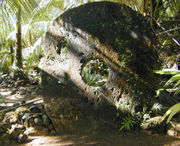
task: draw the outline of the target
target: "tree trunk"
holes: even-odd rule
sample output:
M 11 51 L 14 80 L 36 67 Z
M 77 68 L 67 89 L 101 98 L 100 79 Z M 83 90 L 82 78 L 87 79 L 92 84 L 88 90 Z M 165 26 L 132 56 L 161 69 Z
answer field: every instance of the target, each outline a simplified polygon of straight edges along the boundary
M 17 18 L 17 24 L 16 22 L 17 27 L 17 31 L 16 35 L 17 43 L 16 41 L 17 46 L 16 51 L 16 66 L 20 69 L 22 69 L 23 66 L 22 61 L 22 51 L 21 38 L 22 40 L 21 35 L 21 7 L 19 7 L 19 10 L 16 16 Z
M 14 62 L 14 54 L 13 45 L 11 43 L 10 48 L 10 52 L 11 56 L 10 54 L 11 61 L 12 66 Z

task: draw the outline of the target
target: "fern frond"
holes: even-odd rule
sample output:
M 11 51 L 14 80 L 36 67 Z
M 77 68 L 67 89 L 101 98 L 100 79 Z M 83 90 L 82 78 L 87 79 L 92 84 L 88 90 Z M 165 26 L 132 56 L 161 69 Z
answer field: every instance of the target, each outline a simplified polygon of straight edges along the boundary
M 131 130 L 134 126 L 136 124 L 135 119 L 128 114 L 129 115 L 124 118 L 122 124 L 121 122 L 122 125 L 119 130 L 120 131 L 124 130 L 123 129 L 127 131 Z

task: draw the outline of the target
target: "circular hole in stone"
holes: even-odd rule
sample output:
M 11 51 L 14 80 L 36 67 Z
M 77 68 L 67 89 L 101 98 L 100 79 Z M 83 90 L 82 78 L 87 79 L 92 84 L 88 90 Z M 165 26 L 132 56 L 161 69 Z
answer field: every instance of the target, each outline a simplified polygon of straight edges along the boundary
M 84 82 L 90 86 L 96 87 L 100 87 L 104 85 L 107 81 L 109 73 L 109 71 L 108 67 L 106 63 L 99 59 L 92 59 L 90 60 L 84 64 L 81 71 L 81 75 Z

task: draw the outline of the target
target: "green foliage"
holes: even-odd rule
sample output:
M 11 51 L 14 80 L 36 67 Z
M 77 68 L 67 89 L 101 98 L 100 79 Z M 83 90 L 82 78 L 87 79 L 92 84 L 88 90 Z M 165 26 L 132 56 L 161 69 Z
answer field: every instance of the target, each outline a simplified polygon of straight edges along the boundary
M 154 104 L 151 109 L 151 111 L 153 111 L 157 112 L 158 110 L 161 111 L 162 109 L 162 105 L 158 103 L 154 103 Z
M 43 56 L 43 52 L 41 48 L 37 48 L 30 53 L 28 55 L 26 59 L 24 59 L 25 68 L 27 71 L 28 73 L 28 70 L 32 69 L 36 67 L 37 67 L 41 57 Z
M 173 69 L 169 69 L 167 70 L 163 70 L 155 71 L 155 73 L 163 75 L 174 75 L 166 82 L 165 87 L 166 87 L 171 84 L 174 84 L 174 87 L 172 88 L 176 89 L 176 92 L 174 93 L 175 95 L 179 94 L 180 90 L 180 85 L 179 87 L 180 83 L 180 71 L 172 70 Z
M 42 54 L 41 46 L 49 26 L 55 18 L 61 14 L 62 12 L 62 8 L 63 4 L 62 1 L 56 0 L 46 0 L 48 1 L 42 0 L 31 0 L 33 1 L 25 0 L 4 0 L 2 4 L 1 3 L 0 16 L 0 27 L 1 31 L 0 38 L 0 45 L 5 43 L 6 44 L 6 39 L 10 40 L 17 41 L 17 34 L 16 30 L 18 26 L 16 25 L 18 12 L 21 8 L 21 14 L 19 14 L 21 18 L 20 21 L 22 33 L 21 34 L 22 40 L 21 42 L 23 50 L 23 54 L 24 68 L 30 68 L 35 64 L 37 65 Z M 3 66 L 9 66 L 13 64 L 11 64 L 5 65 L 9 62 L 3 60 L 5 60 L 9 59 L 12 54 L 7 54 L 7 55 L 0 58 L 1 60 L 1 65 L 3 62 Z M 6 49 L 10 47 L 6 45 L 5 50 Z M 14 44 L 13 48 L 17 48 Z M 3 48 L 1 47 L 1 50 L 5 49 Z M 3 70 L 6 68 L 2 68 Z
M 12 54 L 7 50 L 9 49 L 2 49 L 0 52 L 0 72 L 7 73 L 9 72 L 9 68 L 10 68 L 12 64 L 12 60 L 11 56 Z
M 174 75 L 180 73 L 179 71 L 168 69 L 170 70 L 166 69 L 168 70 L 155 70 L 154 72 L 161 75 Z
M 179 87 L 180 83 L 180 70 L 178 73 L 173 76 L 166 82 L 165 86 L 167 86 L 171 84 L 172 83 L 174 83 L 174 87 L 172 88 L 176 89 L 177 88 L 176 92 L 173 94 L 176 95 L 180 93 L 180 85 Z
M 38 64 L 38 63 L 40 59 L 43 55 L 43 52 L 41 48 L 42 42 L 42 38 L 39 38 L 33 45 L 27 48 L 25 48 L 23 49 L 23 53 L 24 63 L 27 65 L 25 66 L 30 65 Z
M 99 60 L 100 59 L 94 59 L 96 60 L 91 60 L 86 64 L 85 65 L 82 70 L 81 74 L 84 81 L 89 85 L 94 87 L 98 87 L 104 85 L 106 82 L 108 77 L 109 71 L 108 67 L 107 66 L 104 62 Z
M 122 125 L 119 130 L 120 131 L 124 130 L 127 131 L 131 130 L 134 126 L 136 123 L 134 116 L 133 118 L 129 113 L 128 116 L 127 115 L 124 119 L 123 117 L 123 122 L 120 124 Z
M 179 87 L 180 83 L 180 71 L 176 71 L 168 70 L 169 71 L 165 70 L 167 71 L 156 71 L 156 73 L 168 75 L 174 75 L 166 82 L 165 86 L 167 86 L 171 84 L 172 82 L 174 85 L 173 89 L 174 87 L 174 89 L 177 88 L 176 92 L 174 93 L 175 95 L 179 94 L 180 90 L 180 85 Z M 173 105 L 172 107 L 168 109 L 168 110 L 164 115 L 162 119 L 162 122 L 169 114 L 169 116 L 167 120 L 168 123 L 174 115 L 180 111 L 180 103 Z
M 164 114 L 161 121 L 163 121 L 168 115 L 167 123 L 171 120 L 173 116 L 179 112 L 180 112 L 180 103 L 178 103 L 172 106 L 172 107 L 168 109 L 166 113 Z

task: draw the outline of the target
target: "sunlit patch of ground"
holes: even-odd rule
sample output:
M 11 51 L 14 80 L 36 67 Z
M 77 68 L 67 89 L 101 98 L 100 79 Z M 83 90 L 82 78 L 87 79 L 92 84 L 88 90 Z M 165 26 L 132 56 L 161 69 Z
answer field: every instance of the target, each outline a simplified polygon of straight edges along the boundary
M 42 100 L 40 101 L 40 99 L 41 99 L 43 98 L 39 95 L 33 94 L 27 92 L 28 90 L 30 90 L 28 89 L 33 87 L 31 84 L 31 86 L 15 88 L 15 90 L 12 86 L 12 88 L 2 87 L 0 83 L 0 107 L 2 108 L 6 108 L 11 107 L 16 104 L 18 103 L 22 103 L 20 102 L 25 101 L 25 103 L 33 102 L 33 100 L 38 100 L 39 102 L 44 102 Z M 22 95 L 22 88 L 24 88 L 24 92 Z M 33 89 L 30 91 L 33 92 Z
M 6 89 L 1 89 L 0 91 L 0 95 L 3 96 L 7 96 L 11 94 L 13 92 L 9 91 L 5 90 Z
M 0 89 L 0 106 L 4 107 L 7 106 L 5 107 L 13 106 L 14 103 L 18 101 L 17 95 L 16 94 L 12 95 L 11 96 L 12 92 L 11 90 L 3 89 L 4 88 Z
M 46 137 L 40 136 L 36 136 L 30 137 L 30 141 L 29 142 L 25 144 L 21 144 L 20 146 L 153 146 L 180 146 L 180 140 L 158 135 L 148 135 L 144 133 L 140 132 L 141 133 L 135 132 L 127 132 L 129 133 L 125 133 L 118 135 L 111 133 L 107 134 L 105 133 L 97 135 L 72 135 L 52 136 L 44 136 Z
M 32 140 L 32 141 L 26 144 L 22 144 L 21 146 L 36 146 L 40 145 L 55 146 L 68 146 L 73 145 L 73 142 L 69 140 L 65 141 L 60 137 L 56 136 L 52 137 L 45 136 L 47 137 L 43 137 L 37 136 L 39 137 L 31 137 L 30 140 Z

